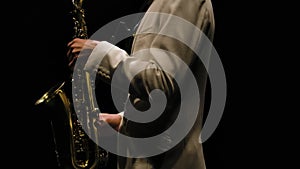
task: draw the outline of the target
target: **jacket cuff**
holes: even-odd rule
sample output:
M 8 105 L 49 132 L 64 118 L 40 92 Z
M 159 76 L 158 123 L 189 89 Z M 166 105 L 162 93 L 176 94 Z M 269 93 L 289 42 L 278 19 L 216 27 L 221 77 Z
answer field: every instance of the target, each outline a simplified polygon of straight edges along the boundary
M 99 65 L 103 59 L 106 54 L 115 47 L 115 46 L 110 43 L 105 41 L 100 41 L 102 42 L 98 42 L 96 46 L 91 53 L 85 65 L 84 70 L 88 71 L 89 72 L 97 72 Z

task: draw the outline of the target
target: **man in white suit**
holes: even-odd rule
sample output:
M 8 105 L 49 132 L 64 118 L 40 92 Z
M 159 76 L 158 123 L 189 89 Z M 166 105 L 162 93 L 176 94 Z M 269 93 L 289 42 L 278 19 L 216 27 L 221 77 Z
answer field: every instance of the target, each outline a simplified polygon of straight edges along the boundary
M 129 84 L 128 99 L 124 105 L 124 111 L 119 114 L 111 114 L 101 113 L 100 120 L 106 121 L 118 131 L 120 135 L 135 139 L 124 140 L 120 136 L 118 144 L 118 169 L 206 169 L 200 136 L 202 126 L 205 88 L 207 79 L 206 65 L 209 59 L 209 53 L 211 46 L 207 43 L 213 41 L 215 27 L 213 10 L 211 0 L 154 0 L 146 12 L 137 29 L 132 46 L 131 54 L 106 41 L 75 39 L 69 43 L 70 51 L 75 54 L 87 48 L 93 49 L 85 66 L 87 71 L 95 71 L 97 80 L 114 85 Z M 146 112 L 156 103 L 153 89 L 159 89 L 165 95 L 165 99 L 160 100 L 165 106 L 159 117 L 149 116 L 154 119 L 148 121 L 140 117 L 142 112 Z M 195 77 L 198 91 L 193 91 L 193 80 L 190 79 L 189 72 Z M 144 139 L 149 146 L 142 146 L 136 143 L 136 139 Z M 151 145 L 151 138 L 158 135 L 158 141 Z M 114 74 L 117 70 L 119 76 L 112 81 Z M 192 113 L 194 105 L 197 113 Z M 131 118 L 135 115 L 140 116 L 136 119 Z M 182 118 L 178 123 L 177 118 Z M 138 122 L 137 119 L 145 121 Z M 191 104 L 186 106 L 186 102 Z M 176 131 L 172 130 L 175 126 Z

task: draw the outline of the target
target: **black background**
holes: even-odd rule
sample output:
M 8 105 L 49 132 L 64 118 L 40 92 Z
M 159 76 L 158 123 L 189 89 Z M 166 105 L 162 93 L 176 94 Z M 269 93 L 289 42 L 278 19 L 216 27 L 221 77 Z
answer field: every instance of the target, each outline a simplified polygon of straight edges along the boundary
M 9 59 L 8 66 L 12 65 L 13 71 L 6 70 L 10 83 L 6 83 L 9 89 L 13 88 L 9 94 L 7 101 L 8 105 L 14 110 L 12 116 L 13 130 L 8 130 L 7 135 L 11 136 L 8 142 L 14 143 L 9 152 L 16 152 L 19 159 L 28 163 L 34 167 L 41 168 L 51 168 L 49 163 L 51 156 L 49 153 L 49 128 L 46 114 L 34 111 L 34 102 L 51 87 L 64 79 L 67 75 L 68 70 L 65 57 L 66 51 L 66 45 L 72 36 L 72 23 L 70 15 L 71 2 L 58 0 L 50 1 L 23 1 L 13 5 L 11 13 L 16 13 L 16 15 L 10 19 L 9 24 L 11 44 L 9 50 L 12 54 Z M 231 157 L 229 152 L 233 153 L 231 145 L 239 141 L 231 139 L 229 124 L 230 119 L 238 110 L 233 103 L 237 92 L 233 92 L 237 84 L 235 69 L 240 68 L 233 59 L 234 55 L 232 49 L 240 45 L 235 38 L 239 28 L 235 26 L 233 28 L 232 24 L 238 22 L 235 13 L 236 9 L 223 0 L 211 0 L 214 7 L 216 24 L 216 28 L 214 44 L 223 64 L 227 80 L 227 98 L 226 105 L 223 116 L 217 128 L 211 137 L 203 144 L 205 157 L 208 169 L 213 169 L 226 168 L 236 163 Z M 92 33 L 100 27 L 112 20 L 133 12 L 129 9 L 136 9 L 142 4 L 137 0 L 111 0 L 103 2 L 94 0 L 90 1 L 86 1 L 86 14 L 89 33 Z M 15 157 L 8 156 L 8 160 L 14 161 Z M 22 166 L 29 165 L 23 163 L 14 164 Z

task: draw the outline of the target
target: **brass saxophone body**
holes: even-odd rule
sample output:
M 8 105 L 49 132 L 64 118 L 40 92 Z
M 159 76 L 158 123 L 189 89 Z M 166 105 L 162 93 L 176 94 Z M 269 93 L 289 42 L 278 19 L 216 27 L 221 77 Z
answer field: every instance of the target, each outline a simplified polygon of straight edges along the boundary
M 58 168 L 69 169 L 69 168 L 80 169 L 90 169 L 103 168 L 107 165 L 108 159 L 108 152 L 100 147 L 90 138 L 91 134 L 97 132 L 93 126 L 94 121 L 97 116 L 98 111 L 94 106 L 94 99 L 90 94 L 92 88 L 90 81 L 87 81 L 88 76 L 80 70 L 74 70 L 78 72 L 74 74 L 78 77 L 72 77 L 72 79 L 65 81 L 54 86 L 44 94 L 41 98 L 36 101 L 35 105 L 43 108 L 50 116 L 50 120 L 52 131 Z M 88 39 L 86 24 L 84 18 L 85 17 L 82 5 L 83 0 L 72 0 L 73 6 L 72 15 L 73 13 L 74 31 L 74 37 Z M 73 84 L 74 78 L 81 82 L 79 83 Z M 95 138 L 98 134 L 94 134 Z M 73 88 L 73 94 L 71 93 Z

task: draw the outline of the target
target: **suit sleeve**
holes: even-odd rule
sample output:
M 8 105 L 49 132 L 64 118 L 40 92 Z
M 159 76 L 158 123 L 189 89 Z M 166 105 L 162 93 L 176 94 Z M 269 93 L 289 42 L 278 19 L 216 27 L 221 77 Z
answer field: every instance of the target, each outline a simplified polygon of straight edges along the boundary
M 197 54 L 203 55 L 205 60 L 206 53 L 210 53 L 209 45 L 205 44 L 206 37 L 212 41 L 214 33 L 214 21 L 210 1 L 204 0 L 154 0 L 150 7 L 141 21 L 134 37 L 131 53 L 129 54 L 114 45 L 104 41 L 98 44 L 91 54 L 86 65 L 86 69 L 96 73 L 97 79 L 108 83 L 117 88 L 124 89 L 129 95 L 129 99 L 136 110 L 146 110 L 150 106 L 151 99 L 148 95 L 155 89 L 159 89 L 165 94 L 167 101 L 166 108 L 160 117 L 150 122 L 145 123 L 133 120 L 130 115 L 145 116 L 149 114 L 139 113 L 134 113 L 125 106 L 124 115 L 120 132 L 125 135 L 137 138 L 148 138 L 162 133 L 168 129 L 176 119 L 181 102 L 177 102 L 181 94 L 185 96 L 190 96 L 190 92 L 181 92 L 178 84 L 183 83 L 189 87 L 189 81 L 185 79 L 190 69 L 193 74 L 206 74 L 205 69 L 202 65 L 198 64 L 200 60 Z M 199 107 L 199 114 L 193 126 L 194 127 L 178 146 L 165 153 L 150 157 L 139 163 L 138 159 L 144 160 L 144 158 L 139 158 L 131 160 L 125 157 L 124 168 L 135 168 L 141 164 L 146 164 L 155 168 L 205 168 L 202 154 L 202 150 L 199 146 L 199 136 L 201 128 L 201 119 L 202 111 Z M 153 147 L 150 149 L 162 151 L 168 149 L 176 139 L 173 133 L 166 132 L 158 139 L 163 143 Z M 124 143 L 119 146 L 129 150 L 140 150 L 138 146 L 129 141 Z M 188 115 L 193 112 L 187 111 L 179 126 L 186 127 L 186 124 L 192 120 Z M 206 76 L 196 75 L 198 84 L 205 84 Z M 196 158 L 185 158 L 190 155 Z M 204 85 L 200 88 L 204 91 Z M 122 161 L 118 163 L 122 166 Z M 200 51 L 196 54 L 195 55 L 195 51 Z
M 179 90 L 177 86 L 174 77 L 178 79 L 184 80 L 185 71 L 184 66 L 191 67 L 196 58 L 192 48 L 200 46 L 202 37 L 204 32 L 206 36 L 213 37 L 214 28 L 213 15 L 208 8 L 212 8 L 203 1 L 195 0 L 189 0 L 185 1 L 179 0 L 172 1 L 166 0 L 161 1 L 154 1 L 141 22 L 134 38 L 132 49 L 132 53 L 129 55 L 123 50 L 109 43 L 104 41 L 98 44 L 92 53 L 86 67 L 98 72 L 96 77 L 108 83 L 112 83 L 112 78 L 116 70 L 118 70 L 118 77 L 114 79 L 114 85 L 123 88 L 124 85 L 129 84 L 129 92 L 131 100 L 136 106 L 140 102 L 146 103 L 142 107 L 147 105 L 150 92 L 155 89 L 159 89 L 164 92 L 167 99 L 173 99 L 179 96 L 178 93 Z M 203 32 L 197 33 L 198 28 Z M 188 12 L 186 9 L 190 9 Z M 180 59 L 174 59 L 175 57 Z

